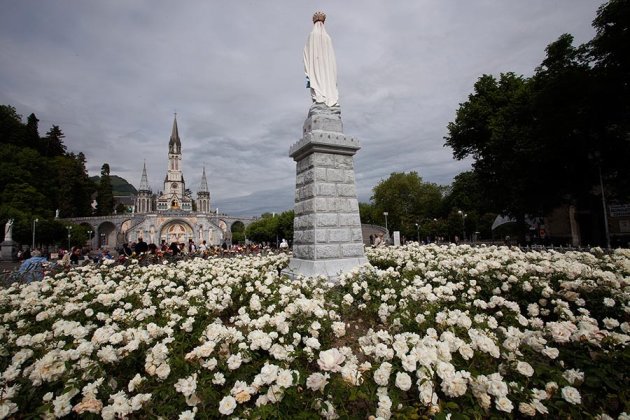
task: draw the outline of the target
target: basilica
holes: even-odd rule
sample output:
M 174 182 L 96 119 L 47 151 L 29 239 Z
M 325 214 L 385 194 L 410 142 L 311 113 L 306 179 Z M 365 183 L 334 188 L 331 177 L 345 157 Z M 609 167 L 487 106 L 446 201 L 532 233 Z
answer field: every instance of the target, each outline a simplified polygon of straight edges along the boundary
M 156 194 L 150 189 L 145 163 L 143 168 L 140 183 L 131 214 L 70 218 L 66 220 L 83 225 L 89 230 L 91 247 L 117 247 L 126 242 L 135 242 L 142 238 L 149 243 L 159 244 L 163 241 L 169 244 L 173 242 L 186 243 L 192 239 L 196 244 L 205 241 L 209 245 L 231 244 L 232 231 L 237 222 L 245 226 L 255 219 L 244 217 L 235 217 L 212 210 L 205 169 L 204 167 L 195 201 L 186 185 L 182 169 L 182 148 L 175 116 L 168 146 L 168 165 L 163 185 L 163 190 Z
M 168 165 L 163 185 L 163 190 L 156 195 L 150 190 L 145 163 L 142 173 L 134 208 L 134 224 L 123 228 L 129 241 L 133 241 L 142 236 L 145 240 L 156 243 L 163 241 L 170 242 L 186 242 L 190 239 L 200 242 L 204 240 L 209 244 L 217 245 L 230 238 L 230 222 L 233 218 L 226 215 L 221 215 L 211 210 L 210 195 L 206 176 L 205 167 L 202 173 L 196 200 L 192 199 L 192 194 L 186 186 L 182 168 L 182 150 L 176 116 L 175 116 L 168 146 Z

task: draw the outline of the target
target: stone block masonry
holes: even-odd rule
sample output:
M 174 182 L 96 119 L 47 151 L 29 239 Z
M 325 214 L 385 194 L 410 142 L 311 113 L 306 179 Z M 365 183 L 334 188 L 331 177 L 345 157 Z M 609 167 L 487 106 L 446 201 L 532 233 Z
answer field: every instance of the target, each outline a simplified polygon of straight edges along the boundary
M 353 163 L 353 156 L 360 147 L 358 140 L 343 134 L 340 113 L 336 109 L 313 107 L 304 125 L 303 138 L 291 147 L 289 154 L 296 162 L 296 183 L 293 255 L 287 273 L 294 275 L 317 276 L 322 275 L 332 280 L 339 274 L 367 262 L 364 253 Z

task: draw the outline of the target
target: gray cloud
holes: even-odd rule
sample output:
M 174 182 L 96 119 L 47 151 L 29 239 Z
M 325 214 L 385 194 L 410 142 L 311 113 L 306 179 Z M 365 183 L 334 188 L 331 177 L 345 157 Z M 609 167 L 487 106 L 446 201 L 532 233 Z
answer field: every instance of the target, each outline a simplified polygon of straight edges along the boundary
M 381 1 L 307 2 L 203 1 L 177 2 L 140 0 L 132 2 L 61 1 L 51 2 L 25 1 L 4 3 L 0 23 L 0 103 L 14 105 L 23 116 L 34 112 L 39 118 L 42 135 L 54 123 L 65 131 L 68 149 L 86 153 L 90 174 L 98 174 L 103 162 L 108 162 L 115 173 L 138 185 L 144 160 L 153 189 L 160 190 L 166 169 L 168 144 L 173 112 L 177 112 L 183 146 L 184 172 L 189 188 L 196 190 L 205 165 L 214 206 L 239 215 L 257 215 L 265 211 L 282 211 L 292 207 L 295 164 L 288 156 L 288 147 L 299 139 L 310 100 L 304 81 L 301 57 L 313 11 L 321 9 L 328 13 L 327 29 L 333 39 L 338 62 L 342 111 L 346 134 L 360 139 L 362 148 L 355 157 L 359 200 L 368 201 L 373 186 L 394 171 L 416 170 L 426 181 L 445 184 L 471 164 L 452 160 L 451 151 L 443 146 L 447 125 L 481 73 L 496 74 L 507 71 L 530 75 L 544 57 L 544 48 L 563 33 L 572 33 L 579 44 L 594 36 L 590 24 L 601 1 L 561 0 L 447 2 L 435 0 L 390 3 Z

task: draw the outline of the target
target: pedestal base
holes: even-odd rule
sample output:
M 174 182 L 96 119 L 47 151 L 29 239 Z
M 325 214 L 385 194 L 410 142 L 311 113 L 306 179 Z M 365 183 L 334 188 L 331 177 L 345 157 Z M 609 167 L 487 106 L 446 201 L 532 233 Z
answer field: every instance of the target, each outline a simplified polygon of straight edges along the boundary
M 348 272 L 358 266 L 368 263 L 367 257 L 357 257 L 355 258 L 334 259 L 322 260 L 308 260 L 296 258 L 291 259 L 288 267 L 281 272 L 293 279 L 300 275 L 306 277 L 313 277 L 324 276 L 330 281 L 335 282 L 341 274 Z
M 17 260 L 17 255 L 18 243 L 11 240 L 7 241 L 3 241 L 0 245 L 1 249 L 0 254 L 0 259 L 3 261 L 13 261 Z

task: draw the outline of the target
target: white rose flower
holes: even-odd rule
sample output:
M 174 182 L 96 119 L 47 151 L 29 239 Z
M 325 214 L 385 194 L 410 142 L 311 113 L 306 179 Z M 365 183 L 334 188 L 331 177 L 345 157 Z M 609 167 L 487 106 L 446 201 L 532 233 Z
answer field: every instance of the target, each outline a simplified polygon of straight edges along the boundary
M 395 384 L 397 387 L 403 391 L 408 391 L 411 387 L 412 383 L 412 379 L 411 378 L 407 373 L 403 372 L 398 372 L 396 375 L 396 379 Z
M 458 351 L 464 360 L 469 360 L 474 356 L 474 352 L 470 345 L 466 344 L 464 344 L 459 347 Z
M 568 402 L 575 405 L 580 404 L 581 404 L 581 397 L 579 391 L 575 388 L 570 386 L 566 386 L 562 388 L 561 393 L 563 398 Z
M 320 348 L 320 344 L 318 339 L 314 337 L 308 337 L 305 341 L 306 346 L 309 348 L 314 349 L 316 350 Z
M 603 324 L 604 324 L 605 328 L 609 329 L 613 329 L 619 326 L 620 324 L 616 319 L 610 318 L 607 317 L 602 320 Z
M 516 368 L 519 373 L 527 377 L 531 377 L 534 373 L 534 369 L 533 368 L 529 363 L 521 361 L 520 360 L 517 364 Z
M 603 300 L 603 304 L 608 307 L 614 307 L 616 302 L 615 301 L 614 299 L 608 298 L 604 298 Z
M 242 357 L 238 354 L 233 354 L 228 358 L 227 363 L 229 369 L 231 370 L 235 370 L 239 368 L 241 366 L 242 362 Z
M 554 359 L 558 357 L 559 355 L 559 349 L 546 346 L 545 347 L 541 352 L 543 354 L 551 359 Z
M 218 372 L 214 374 L 212 381 L 213 384 L 217 385 L 221 385 L 225 384 L 226 381 L 224 376 L 222 373 Z
M 268 384 L 272 384 L 277 379 L 279 371 L 279 367 L 275 365 L 271 364 L 266 364 L 261 368 L 260 377 L 263 383 Z
M 345 356 L 339 352 L 338 348 L 333 348 L 328 350 L 320 352 L 317 362 L 320 368 L 325 371 L 339 372 L 341 369 L 341 365 L 345 360 Z
M 332 327 L 333 332 L 335 336 L 339 338 L 344 336 L 346 334 L 345 323 L 343 322 L 333 322 Z
M 220 401 L 219 410 L 220 413 L 227 416 L 232 414 L 237 405 L 236 399 L 234 397 L 230 396 L 226 396 Z
M 293 384 L 293 373 L 291 370 L 285 369 L 281 369 L 277 377 L 276 383 L 280 386 L 284 388 L 288 388 L 292 386 Z
M 323 391 L 328 382 L 329 377 L 329 373 L 323 374 L 319 372 L 315 372 L 307 378 L 306 383 L 307 388 L 313 391 Z
M 181 378 L 176 382 L 174 386 L 176 391 L 182 393 L 185 397 L 189 397 L 195 392 L 197 385 L 197 374 L 196 373 L 186 378 Z
M 563 378 L 567 380 L 571 385 L 574 385 L 579 382 L 579 383 L 583 382 L 584 378 L 584 372 L 577 370 L 573 369 L 569 369 L 562 374 Z
M 523 402 L 522 401 L 519 405 L 519 412 L 524 415 L 532 417 L 536 415 L 536 408 L 531 404 Z
M 503 411 L 509 413 L 513 410 L 513 405 L 511 401 L 507 398 L 505 397 L 501 397 L 495 400 L 495 406 L 498 410 Z
M 374 372 L 374 379 L 378 386 L 387 386 L 391 372 L 392 365 L 388 362 L 383 362 L 379 368 Z

